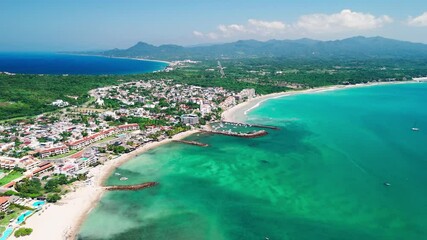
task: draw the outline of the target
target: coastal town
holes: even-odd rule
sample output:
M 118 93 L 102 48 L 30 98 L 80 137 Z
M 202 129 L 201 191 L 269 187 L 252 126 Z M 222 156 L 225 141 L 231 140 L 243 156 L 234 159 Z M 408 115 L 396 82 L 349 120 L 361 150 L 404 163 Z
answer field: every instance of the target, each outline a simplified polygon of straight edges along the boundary
M 14 232 L 32 232 L 31 228 L 25 228 L 26 219 L 38 214 L 43 214 L 44 210 L 76 190 L 78 186 L 94 184 L 93 180 L 97 172 L 92 169 L 105 165 L 126 154 L 130 154 L 148 144 L 161 142 L 183 132 L 199 129 L 208 123 L 221 120 L 221 112 L 256 96 L 254 89 L 245 89 L 239 92 L 230 91 L 220 87 L 202 87 L 175 83 L 171 78 L 162 80 L 155 80 L 128 82 L 118 85 L 94 89 L 89 92 L 88 101 L 81 105 L 73 105 L 60 98 L 50 104 L 57 107 L 56 111 L 29 118 L 0 122 L 0 223 L 1 239 L 7 239 Z M 119 179 L 126 182 L 126 176 Z

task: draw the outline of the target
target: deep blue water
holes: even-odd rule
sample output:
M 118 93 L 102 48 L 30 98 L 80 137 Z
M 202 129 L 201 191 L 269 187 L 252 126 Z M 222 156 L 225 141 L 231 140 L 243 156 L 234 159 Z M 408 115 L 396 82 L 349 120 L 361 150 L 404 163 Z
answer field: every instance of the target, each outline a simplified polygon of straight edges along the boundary
M 127 59 L 110 58 L 106 57 L 76 55 L 53 53 L 0 53 L 0 72 L 7 72 L 27 74 L 82 74 L 89 75 L 112 74 L 133 74 L 151 72 L 164 69 L 168 64 L 161 62 Z

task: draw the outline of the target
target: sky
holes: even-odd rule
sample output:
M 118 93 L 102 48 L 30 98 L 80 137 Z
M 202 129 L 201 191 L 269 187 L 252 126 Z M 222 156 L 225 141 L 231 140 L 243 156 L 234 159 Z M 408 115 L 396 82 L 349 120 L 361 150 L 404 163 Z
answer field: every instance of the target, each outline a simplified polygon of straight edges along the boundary
M 116 48 L 127 48 L 141 41 L 156 45 L 167 44 L 176 44 L 186 46 L 229 42 L 246 39 L 266 40 L 273 39 L 290 39 L 309 38 L 323 40 L 333 40 L 356 36 L 378 36 L 415 42 L 427 43 L 427 7 L 426 0 L 331 0 L 313 1 L 301 0 L 295 1 L 279 0 L 74 0 L 0 0 L 0 51 L 61 51 L 100 50 Z

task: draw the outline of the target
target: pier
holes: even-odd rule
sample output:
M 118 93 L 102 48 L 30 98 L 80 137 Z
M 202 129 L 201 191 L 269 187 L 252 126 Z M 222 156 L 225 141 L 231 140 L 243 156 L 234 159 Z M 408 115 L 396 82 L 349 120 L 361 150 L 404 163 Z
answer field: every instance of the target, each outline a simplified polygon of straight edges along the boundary
M 222 121 L 222 123 L 227 124 L 233 125 L 236 126 L 244 126 L 251 127 L 262 128 L 275 130 L 279 130 L 279 128 L 278 127 L 265 125 L 253 124 L 244 123 L 236 122 Z
M 264 130 L 256 131 L 257 132 L 243 133 L 237 133 L 229 131 L 214 131 L 202 130 L 201 132 L 212 134 L 218 134 L 222 135 L 238 137 L 247 138 L 254 138 L 264 136 L 268 134 L 268 132 Z
M 131 185 L 115 186 L 108 186 L 104 187 L 106 191 L 107 190 L 110 191 L 127 190 L 134 190 L 132 191 L 148 188 L 153 187 L 157 185 L 159 183 L 155 182 L 148 182 L 144 183 L 135 185 Z
M 208 144 L 195 141 L 179 140 L 173 140 L 173 142 L 176 142 L 186 144 L 198 146 L 203 147 L 205 147 L 210 146 Z

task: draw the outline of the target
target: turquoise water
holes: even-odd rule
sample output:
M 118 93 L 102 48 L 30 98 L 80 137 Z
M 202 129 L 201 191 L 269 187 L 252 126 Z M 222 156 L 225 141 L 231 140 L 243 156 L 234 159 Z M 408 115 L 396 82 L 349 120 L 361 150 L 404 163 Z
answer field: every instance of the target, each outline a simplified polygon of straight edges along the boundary
M 350 89 L 312 94 L 304 94 L 267 101 L 248 115 L 248 122 L 280 126 L 280 131 L 269 130 L 269 136 L 253 139 L 244 139 L 222 136 L 193 135 L 190 139 L 208 143 L 208 148 L 173 143 L 152 150 L 122 165 L 117 171 L 130 180 L 123 182 L 113 175 L 108 180 L 108 184 L 127 184 L 155 181 L 159 182 L 158 186 L 140 191 L 118 192 L 108 192 L 88 217 L 79 234 L 79 239 L 228 239 L 279 239 L 318 240 L 335 239 L 339 240 L 378 239 L 382 240 L 401 239 L 427 239 L 427 158 L 427 84 L 402 84 Z M 415 126 L 421 131 L 411 131 Z
M 83 74 L 88 75 L 111 74 L 131 74 L 151 72 L 164 69 L 167 65 L 166 63 L 162 62 L 112 58 L 93 56 L 74 55 L 54 53 L 0 53 L 0 72 L 6 72 L 30 74 Z
M 13 228 L 9 228 L 11 227 L 8 228 L 5 230 L 0 238 L 0 240 L 5 240 L 12 234 L 13 230 Z
M 33 203 L 32 206 L 36 208 L 39 208 L 45 204 L 45 201 L 37 201 Z
M 27 211 L 22 214 L 17 218 L 16 223 L 19 224 L 23 223 L 27 217 L 29 217 L 32 213 L 33 212 L 29 210 Z

